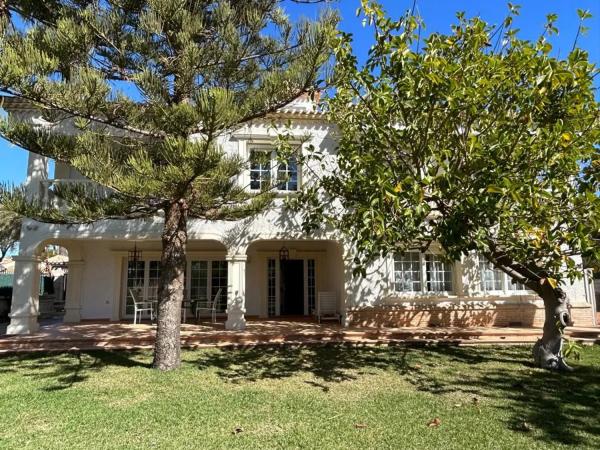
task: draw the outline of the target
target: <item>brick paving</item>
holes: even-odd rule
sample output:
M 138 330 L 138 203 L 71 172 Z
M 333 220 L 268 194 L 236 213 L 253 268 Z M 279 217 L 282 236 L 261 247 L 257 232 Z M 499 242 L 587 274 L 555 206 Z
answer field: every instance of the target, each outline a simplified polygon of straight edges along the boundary
M 316 344 L 339 343 L 371 345 L 397 343 L 436 343 L 458 345 L 525 344 L 534 343 L 541 335 L 541 328 L 480 327 L 466 328 L 438 327 L 422 328 L 345 328 L 333 323 L 320 324 L 305 320 L 249 320 L 245 331 L 226 331 L 223 323 L 181 324 L 181 345 L 186 348 L 293 344 Z M 54 322 L 41 324 L 39 332 L 31 335 L 10 336 L 0 333 L 0 353 L 43 351 L 69 351 L 103 349 L 149 349 L 154 345 L 155 325 L 148 323 L 134 325 L 129 322 L 84 322 L 76 324 L 66 324 Z M 588 343 L 600 342 L 600 328 L 569 328 L 566 333 L 578 340 Z

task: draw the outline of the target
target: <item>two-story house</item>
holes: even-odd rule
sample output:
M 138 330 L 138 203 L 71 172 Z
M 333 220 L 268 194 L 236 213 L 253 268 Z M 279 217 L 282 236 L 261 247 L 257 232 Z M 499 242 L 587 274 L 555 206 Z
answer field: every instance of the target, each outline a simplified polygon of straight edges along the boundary
M 291 124 L 289 131 L 301 141 L 304 136 L 328 158 L 331 167 L 335 167 L 336 130 L 307 98 L 300 98 L 275 114 L 248 124 L 223 138 L 224 151 L 239 154 L 253 163 L 238 181 L 251 190 L 260 190 L 262 184 L 283 174 L 286 181 L 278 186 L 278 196 L 271 208 L 258 216 L 235 222 L 210 222 L 193 219 L 189 224 L 185 296 L 189 299 L 211 298 L 220 288 L 225 293 L 219 306 L 220 315 L 229 329 L 243 329 L 246 318 L 311 317 L 320 292 L 334 293 L 345 325 L 404 327 L 409 326 L 542 326 L 544 318 L 542 300 L 474 254 L 452 264 L 445 262 L 434 247 L 427 253 L 391 254 L 371 264 L 365 278 L 352 276 L 353 249 L 335 229 L 313 235 L 304 235 L 299 217 L 284 207 L 285 197 L 294 194 L 320 170 L 320 164 L 301 168 L 293 158 L 282 164 L 275 156 L 273 142 L 277 133 L 272 124 Z M 133 313 L 129 287 L 141 287 L 145 300 L 156 296 L 160 270 L 161 222 L 156 220 L 104 221 L 89 225 L 67 226 L 24 220 L 19 256 L 15 258 L 14 292 L 8 334 L 32 333 L 38 329 L 39 254 L 47 244 L 63 246 L 68 252 L 68 280 L 64 322 L 78 322 L 84 320 L 129 320 Z M 84 178 L 70 167 L 30 153 L 26 185 L 31 196 L 60 207 L 59 200 L 53 194 L 54 186 Z M 572 316 L 578 325 L 592 325 L 593 317 L 589 286 L 585 280 L 566 287 L 570 298 Z M 4 97 L 3 107 L 13 118 L 29 121 L 39 120 L 39 112 L 31 105 L 19 99 Z

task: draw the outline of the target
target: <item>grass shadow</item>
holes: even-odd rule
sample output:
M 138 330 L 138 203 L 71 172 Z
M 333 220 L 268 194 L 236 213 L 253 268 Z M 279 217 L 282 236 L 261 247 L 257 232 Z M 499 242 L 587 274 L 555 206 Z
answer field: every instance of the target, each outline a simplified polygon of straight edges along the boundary
M 140 352 L 134 351 L 109 351 L 95 350 L 89 351 L 58 353 L 36 353 L 16 354 L 0 358 L 0 373 L 20 372 L 22 376 L 38 380 L 44 380 L 48 382 L 41 389 L 48 392 L 64 390 L 70 388 L 76 384 L 86 381 L 92 372 L 98 372 L 110 366 L 126 367 L 150 367 L 150 364 L 139 361 Z
M 393 371 L 410 383 L 416 390 L 438 395 L 460 395 L 476 402 L 483 401 L 509 415 L 505 425 L 516 432 L 530 433 L 533 429 L 543 442 L 569 445 L 583 445 L 583 434 L 600 435 L 600 350 L 596 350 L 594 361 L 578 366 L 573 373 L 554 373 L 533 367 L 530 347 L 463 347 L 442 345 L 371 347 L 363 347 L 340 345 L 254 347 L 242 349 L 225 349 L 202 353 L 194 362 L 200 370 L 216 367 L 218 376 L 226 382 L 239 384 L 267 379 L 283 379 L 304 373 L 313 375 L 315 379 L 305 383 L 325 392 L 329 391 L 331 383 L 350 381 L 376 370 Z M 590 417 L 598 418 L 590 425 Z

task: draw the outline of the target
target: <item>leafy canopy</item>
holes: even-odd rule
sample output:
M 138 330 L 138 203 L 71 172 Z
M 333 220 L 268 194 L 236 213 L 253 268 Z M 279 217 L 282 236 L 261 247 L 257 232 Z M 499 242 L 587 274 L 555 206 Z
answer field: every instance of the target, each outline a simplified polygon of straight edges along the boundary
M 450 34 L 433 33 L 422 40 L 423 22 L 410 11 L 397 21 L 389 19 L 377 3 L 364 1 L 362 11 L 375 39 L 365 64 L 360 67 L 352 50 L 352 36 L 341 32 L 335 50 L 335 95 L 329 102 L 331 120 L 339 126 L 338 170 L 307 190 L 302 198 L 307 228 L 317 227 L 325 219 L 344 230 L 360 250 L 359 265 L 380 255 L 415 248 L 425 250 L 436 241 L 452 260 L 475 249 L 511 276 L 536 291 L 547 279 L 554 287 L 564 276 L 575 277 L 581 272 L 569 255 L 587 253 L 600 256 L 591 234 L 600 229 L 600 156 L 598 147 L 600 135 L 599 108 L 592 82 L 599 70 L 590 63 L 586 52 L 575 47 L 563 60 L 554 57 L 547 37 L 555 31 L 556 15 L 549 15 L 544 32 L 535 43 L 521 39 L 511 23 L 519 8 L 513 6 L 501 26 L 495 28 L 479 18 L 468 19 L 461 13 Z M 337 205 L 333 213 L 324 205 Z M 589 14 L 580 12 L 583 21 Z

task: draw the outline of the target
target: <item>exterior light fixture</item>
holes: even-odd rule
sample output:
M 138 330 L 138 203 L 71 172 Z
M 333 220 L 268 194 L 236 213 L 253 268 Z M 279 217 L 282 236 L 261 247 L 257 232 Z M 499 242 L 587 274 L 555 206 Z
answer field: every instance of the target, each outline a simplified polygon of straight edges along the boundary
M 279 253 L 279 257 L 280 261 L 287 261 L 289 258 L 289 251 L 287 247 L 283 246 L 280 250 Z
M 134 240 L 134 248 L 128 252 L 128 262 L 132 263 L 136 263 L 141 260 L 142 254 L 141 250 L 137 249 L 137 244 Z

